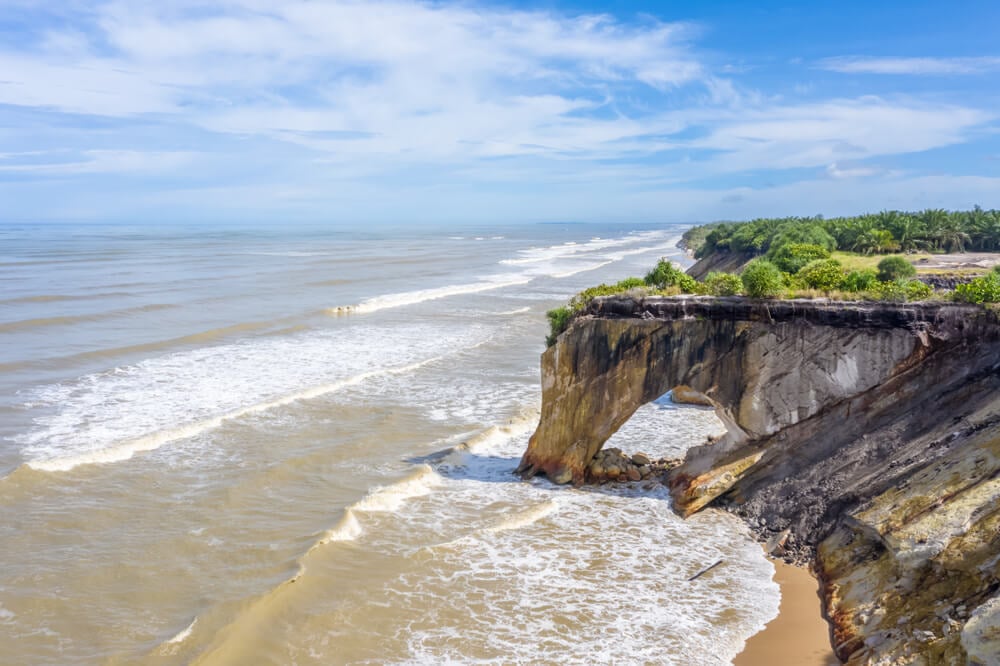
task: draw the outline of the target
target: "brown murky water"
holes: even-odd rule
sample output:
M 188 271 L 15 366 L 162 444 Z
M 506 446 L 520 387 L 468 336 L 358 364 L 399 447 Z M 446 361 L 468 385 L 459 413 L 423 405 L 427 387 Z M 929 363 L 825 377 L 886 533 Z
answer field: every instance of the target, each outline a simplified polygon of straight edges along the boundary
M 776 613 L 778 596 L 770 565 L 735 520 L 713 512 L 680 522 L 660 489 L 575 490 L 515 481 L 512 471 L 538 416 L 538 359 L 547 327 L 544 312 L 585 286 L 643 273 L 662 254 L 678 257 L 675 231 L 543 226 L 491 230 L 385 231 L 363 235 L 311 229 L 268 231 L 67 227 L 1 229 L 0 311 L 0 662 L 15 664 L 639 663 L 724 664 Z M 654 454 L 678 452 L 720 427 L 713 414 L 660 401 L 646 406 L 616 436 L 615 446 Z M 689 584 L 690 574 L 721 557 L 726 565 Z

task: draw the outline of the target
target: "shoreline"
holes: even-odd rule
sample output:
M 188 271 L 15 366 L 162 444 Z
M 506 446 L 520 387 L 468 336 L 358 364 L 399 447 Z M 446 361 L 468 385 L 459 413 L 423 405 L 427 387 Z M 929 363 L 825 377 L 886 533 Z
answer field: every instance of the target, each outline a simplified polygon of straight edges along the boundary
M 733 666 L 770 666 L 785 663 L 801 666 L 839 666 L 840 662 L 834 654 L 830 643 L 828 622 L 823 616 L 819 592 L 819 583 L 807 569 L 788 564 L 781 560 L 770 558 L 775 567 L 774 579 L 781 588 L 781 599 L 778 615 L 759 632 L 748 639 L 743 651 L 734 659 Z

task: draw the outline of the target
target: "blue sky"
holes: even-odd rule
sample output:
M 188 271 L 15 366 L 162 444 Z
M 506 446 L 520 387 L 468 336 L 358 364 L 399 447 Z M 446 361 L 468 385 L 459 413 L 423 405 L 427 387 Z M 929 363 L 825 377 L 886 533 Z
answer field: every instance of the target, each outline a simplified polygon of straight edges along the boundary
M 793 214 L 845 214 L 890 208 L 1000 206 L 1000 2 L 820 2 L 524 3 L 286 0 L 52 2 L 0 0 L 0 192 L 3 221 L 218 221 L 362 223 L 579 221 L 678 222 Z

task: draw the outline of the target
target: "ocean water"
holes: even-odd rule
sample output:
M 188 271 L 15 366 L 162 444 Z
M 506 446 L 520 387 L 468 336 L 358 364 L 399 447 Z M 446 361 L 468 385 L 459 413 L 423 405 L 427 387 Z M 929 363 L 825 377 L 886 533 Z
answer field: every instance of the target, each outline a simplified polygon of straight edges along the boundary
M 561 225 L 351 231 L 313 228 L 250 229 L 63 225 L 0 228 L 0 664 L 593 664 L 728 664 L 746 640 L 776 615 L 779 596 L 770 565 L 737 519 L 709 510 L 684 521 L 673 515 L 665 490 L 629 486 L 573 489 L 511 475 L 539 416 L 539 359 L 548 325 L 544 313 L 584 287 L 643 273 L 661 256 L 685 262 L 676 245 L 681 228 Z M 640 409 L 609 444 L 630 452 L 675 456 L 722 428 L 710 409 L 675 406 L 665 397 Z M 720 558 L 723 564 L 695 582 L 686 579 Z

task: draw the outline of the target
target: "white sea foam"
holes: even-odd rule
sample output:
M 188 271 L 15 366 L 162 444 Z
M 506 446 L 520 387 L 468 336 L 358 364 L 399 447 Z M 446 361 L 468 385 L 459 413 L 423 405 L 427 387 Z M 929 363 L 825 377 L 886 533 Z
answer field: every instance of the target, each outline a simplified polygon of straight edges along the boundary
M 8 609 L 7 609 L 0 603 L 0 624 L 10 623 L 13 622 L 16 617 L 16 614 Z
M 436 486 L 440 485 L 441 478 L 429 465 L 420 465 L 414 473 L 402 480 L 387 486 L 376 488 L 353 506 L 354 511 L 375 512 L 392 512 L 398 510 L 406 500 L 431 493 Z
M 421 464 L 413 473 L 395 483 L 374 488 L 360 500 L 346 508 L 343 516 L 336 526 L 326 532 L 310 551 L 317 547 L 333 542 L 353 541 L 363 534 L 364 530 L 357 513 L 396 512 L 410 499 L 430 494 L 443 480 L 429 465 Z
M 532 248 L 520 251 L 517 258 L 501 260 L 500 264 L 509 265 L 521 265 L 545 262 L 571 257 L 576 255 L 597 253 L 608 249 L 643 243 L 648 244 L 664 237 L 665 232 L 656 231 L 628 235 L 622 238 L 612 239 L 603 239 L 597 238 L 585 243 L 570 243 L 539 248 Z
M 317 545 L 321 545 L 332 542 L 352 541 L 362 534 L 363 530 L 354 513 L 351 508 L 347 508 L 340 522 L 333 528 L 326 532 Z
M 70 470 L 81 465 L 119 462 L 129 459 L 137 453 L 156 449 L 168 443 L 193 437 L 221 426 L 226 422 L 261 413 L 300 401 L 314 399 L 361 383 L 374 377 L 410 372 L 442 358 L 435 357 L 413 364 L 364 373 L 336 382 L 303 390 L 275 399 L 247 406 L 216 416 L 116 444 L 106 448 L 81 454 L 29 461 L 28 465 L 36 470 L 54 472 Z
M 728 664 L 746 640 L 776 614 L 780 594 L 771 577 L 774 570 L 738 520 L 724 513 L 710 511 L 683 521 L 672 512 L 666 488 L 649 491 L 612 488 L 575 490 L 555 487 L 543 480 L 520 484 L 509 474 L 526 442 L 527 432 L 505 438 L 488 429 L 475 438 L 474 451 L 460 468 L 442 465 L 442 485 L 418 504 L 407 505 L 365 543 L 383 552 L 412 546 L 415 536 L 427 543 L 410 557 L 406 572 L 375 589 L 366 588 L 346 608 L 339 599 L 336 613 L 356 641 L 381 641 L 385 663 L 531 663 L 541 650 L 552 663 L 579 663 L 583 653 L 588 663 Z M 372 600 L 393 598 L 395 637 L 379 634 L 365 635 L 368 612 L 386 612 Z M 681 408 L 636 416 L 647 423 L 639 432 L 660 428 L 684 431 L 683 421 L 692 410 Z M 687 580 L 707 564 L 722 559 L 724 564 L 696 581 Z M 332 656 L 319 650 L 316 661 Z
M 492 525 L 483 530 L 487 533 L 494 533 L 522 528 L 535 523 L 557 511 L 558 503 L 553 499 L 549 499 L 520 511 L 514 512 L 498 520 Z
M 381 295 L 370 298 L 355 305 L 342 305 L 329 308 L 326 313 L 333 315 L 366 314 L 386 309 L 412 305 L 442 298 L 477 293 L 526 284 L 539 277 L 566 278 L 582 273 L 600 269 L 631 255 L 651 252 L 666 248 L 659 241 L 665 236 L 665 232 L 654 231 L 630 235 L 615 239 L 593 239 L 586 243 L 578 244 L 574 242 L 520 251 L 520 257 L 502 260 L 500 264 L 525 267 L 521 272 L 497 274 L 475 282 L 459 283 L 434 288 Z M 585 259 L 597 261 L 580 262 Z
M 512 275 L 498 275 L 483 281 L 452 285 L 436 288 L 382 295 L 365 300 L 357 305 L 349 306 L 338 306 L 327 311 L 332 314 L 361 314 L 374 312 L 385 309 L 406 306 L 453 296 L 478 293 L 513 286 L 525 284 L 531 281 L 532 276 L 524 274 L 514 274 Z
M 528 305 L 524 307 L 517 308 L 510 310 L 491 313 L 497 316 L 509 316 L 526 313 L 531 311 L 531 309 Z
M 682 456 L 687 449 L 695 445 L 704 444 L 707 436 L 717 436 L 725 433 L 725 426 L 711 407 L 683 406 L 671 402 L 668 394 L 639 408 L 635 413 L 605 444 L 605 448 L 616 447 L 630 453 L 642 452 L 654 458 L 677 458 Z
M 198 621 L 196 616 L 189 625 L 167 641 L 165 642 L 168 644 L 179 644 L 186 640 L 191 634 Z
M 364 327 L 275 338 L 260 338 L 242 343 L 203 348 L 147 360 L 135 365 L 83 377 L 76 381 L 37 389 L 29 398 L 30 409 L 39 412 L 33 429 L 16 437 L 28 466 L 42 471 L 65 471 L 84 464 L 117 462 L 175 441 L 194 437 L 233 421 L 332 393 L 381 377 L 410 373 L 440 359 L 442 350 L 453 352 L 481 342 L 479 328 L 447 332 L 435 327 L 412 326 L 400 328 L 387 338 Z

